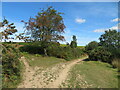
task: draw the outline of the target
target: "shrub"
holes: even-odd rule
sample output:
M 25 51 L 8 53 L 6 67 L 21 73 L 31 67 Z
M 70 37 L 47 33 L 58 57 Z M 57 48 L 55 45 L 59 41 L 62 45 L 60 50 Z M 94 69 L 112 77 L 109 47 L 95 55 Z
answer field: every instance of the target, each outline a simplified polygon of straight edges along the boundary
M 32 45 L 26 45 L 21 47 L 18 49 L 22 52 L 27 52 L 33 54 L 43 54 L 43 51 L 40 46 Z
M 115 58 L 112 60 L 112 64 L 114 68 L 116 68 L 120 69 L 120 58 Z
M 98 47 L 98 42 L 94 41 L 90 42 L 87 46 L 86 44 L 85 50 L 87 54 L 88 52 L 88 54 L 94 49 L 97 47 Z
M 62 47 L 64 46 L 60 46 L 60 44 L 55 42 L 43 43 L 45 42 L 41 43 L 43 42 L 37 42 L 31 45 L 27 45 L 22 47 L 20 47 L 20 51 L 25 52 L 27 52 L 33 54 L 40 54 L 45 55 L 44 49 L 46 49 L 46 54 L 49 56 L 53 56 L 58 58 L 62 58 L 68 60 L 74 59 L 79 57 L 83 54 L 83 50 L 80 48 L 71 48 L 69 45 L 67 46 Z
M 5 44 L 4 46 L 4 44 L 2 45 L 3 49 L 2 54 L 3 52 L 2 57 L 2 68 L 3 66 L 2 73 L 2 77 L 3 75 L 2 82 L 3 80 L 2 86 L 3 88 L 7 88 L 11 87 L 11 88 L 15 87 L 15 84 L 16 86 L 19 82 L 21 77 L 20 78 L 21 74 L 20 75 L 21 66 L 20 60 L 17 59 L 21 56 L 20 55 L 19 50 L 15 49 L 16 48 L 10 45 Z
M 78 48 L 72 48 L 68 45 L 69 46 L 61 47 L 62 46 L 55 44 L 53 44 L 47 48 L 47 52 L 49 56 L 54 56 L 60 58 L 62 58 L 68 60 L 74 59 L 80 57 L 83 53 L 82 49 Z
M 111 57 L 112 57 L 111 53 L 107 51 L 104 47 L 100 46 L 94 49 L 89 53 L 89 57 L 91 60 L 100 61 L 106 62 L 110 63 L 112 59 Z
M 70 46 L 72 48 L 76 48 L 77 46 L 77 42 L 75 41 L 71 41 Z

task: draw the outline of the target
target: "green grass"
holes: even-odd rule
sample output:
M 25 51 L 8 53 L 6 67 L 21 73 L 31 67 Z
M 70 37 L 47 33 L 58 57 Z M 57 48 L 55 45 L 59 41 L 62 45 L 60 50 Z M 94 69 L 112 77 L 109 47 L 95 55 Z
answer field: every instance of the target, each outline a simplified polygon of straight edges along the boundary
M 118 76 L 117 69 L 113 69 L 111 65 L 106 63 L 95 61 L 84 61 L 80 64 L 78 64 L 73 67 L 70 72 L 70 76 L 68 82 L 69 82 L 68 87 L 71 86 L 77 88 L 82 88 L 83 86 L 84 85 L 85 85 L 84 81 L 88 82 L 87 83 L 89 88 L 117 88 L 118 86 L 118 81 L 117 74 Z M 82 78 L 83 79 L 79 79 L 78 76 L 79 74 Z M 93 86 L 90 86 L 88 85 L 92 85 Z
M 62 47 L 68 46 L 65 44 L 60 44 L 61 48 Z
M 85 48 L 85 46 L 76 46 L 80 48 Z
M 66 60 L 58 58 L 52 57 L 44 57 L 38 54 L 32 54 L 24 53 L 24 55 L 29 63 L 30 66 L 35 67 L 36 66 L 46 68 L 44 67 L 49 67 L 59 63 L 66 62 L 68 62 Z
M 65 44 L 60 44 L 61 48 L 62 47 L 68 46 Z M 77 46 L 77 47 L 82 49 L 83 48 L 86 46 Z

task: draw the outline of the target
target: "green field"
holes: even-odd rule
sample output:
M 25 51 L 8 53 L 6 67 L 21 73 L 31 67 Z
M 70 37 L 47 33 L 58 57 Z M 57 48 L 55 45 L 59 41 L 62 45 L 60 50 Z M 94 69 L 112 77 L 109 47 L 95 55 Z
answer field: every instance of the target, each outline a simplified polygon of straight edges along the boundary
M 58 58 L 52 57 L 44 57 L 38 54 L 33 54 L 23 53 L 28 62 L 30 66 L 35 67 L 36 66 L 45 68 L 48 67 L 54 66 L 56 64 L 61 63 L 65 62 L 63 63 L 68 62 L 66 60 Z
M 113 69 L 111 65 L 106 63 L 95 61 L 84 61 L 82 62 L 81 62 L 73 67 L 70 72 L 68 80 L 67 81 L 66 80 L 67 84 L 63 83 L 63 86 L 69 87 L 80 88 L 118 88 L 118 76 L 117 69 Z

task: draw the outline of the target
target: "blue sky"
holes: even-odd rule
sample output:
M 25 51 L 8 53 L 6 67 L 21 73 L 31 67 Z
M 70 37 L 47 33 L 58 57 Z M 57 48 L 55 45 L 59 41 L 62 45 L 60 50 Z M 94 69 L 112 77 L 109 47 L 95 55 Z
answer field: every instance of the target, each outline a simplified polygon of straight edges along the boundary
M 21 22 L 19 21 L 23 20 L 27 21 L 29 18 L 30 17 L 34 17 L 40 10 L 40 8 L 47 8 L 48 6 L 52 6 L 57 10 L 64 13 L 64 15 L 62 15 L 64 19 L 64 22 L 66 26 L 65 33 L 62 35 L 64 35 L 66 40 L 65 42 L 60 42 L 63 43 L 70 42 L 72 39 L 72 35 L 76 35 L 77 37 L 78 46 L 79 45 L 85 45 L 94 40 L 97 41 L 100 36 L 100 35 L 104 33 L 104 30 L 108 30 L 110 28 L 115 29 L 117 28 L 118 20 L 118 3 L 116 2 L 48 2 L 27 2 L 3 2 L 2 11 L 2 16 L 5 16 L 10 22 L 14 22 L 18 31 L 18 33 L 20 33 L 24 31 L 23 28 L 24 24 Z

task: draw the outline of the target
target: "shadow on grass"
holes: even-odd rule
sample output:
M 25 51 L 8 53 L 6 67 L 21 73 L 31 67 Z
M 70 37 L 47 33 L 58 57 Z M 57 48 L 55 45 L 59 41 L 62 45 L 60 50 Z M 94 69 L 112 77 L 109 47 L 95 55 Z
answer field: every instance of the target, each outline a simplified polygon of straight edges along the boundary
M 82 61 L 91 61 L 89 60 L 91 59 L 87 58 Z
M 86 62 L 91 61 L 97 61 L 95 60 L 91 60 L 88 58 L 87 58 L 82 61 L 88 61 Z M 106 67 L 112 68 L 115 69 L 109 62 L 108 66 L 107 64 Z M 106 63 L 108 62 L 104 62 L 102 63 Z

